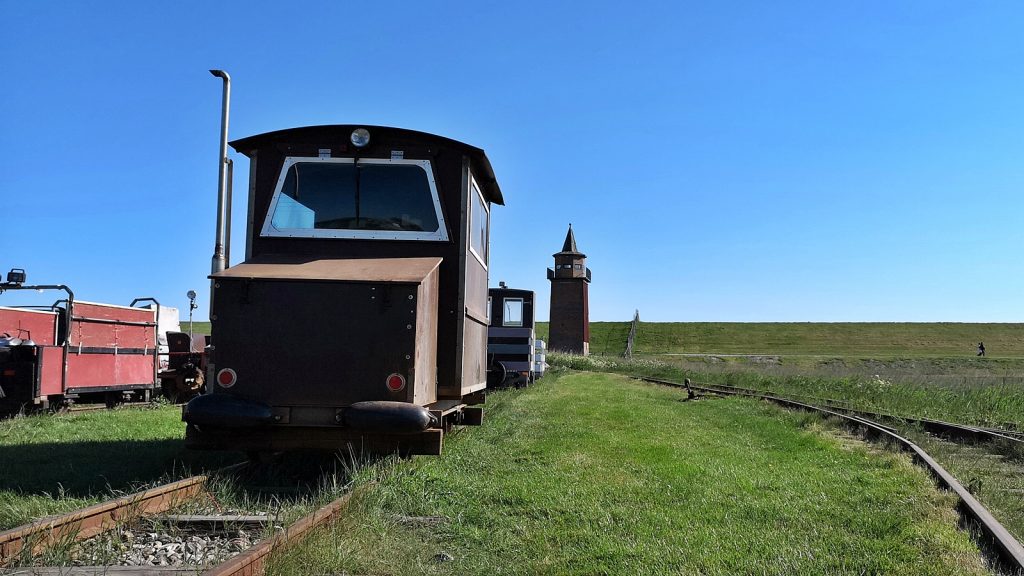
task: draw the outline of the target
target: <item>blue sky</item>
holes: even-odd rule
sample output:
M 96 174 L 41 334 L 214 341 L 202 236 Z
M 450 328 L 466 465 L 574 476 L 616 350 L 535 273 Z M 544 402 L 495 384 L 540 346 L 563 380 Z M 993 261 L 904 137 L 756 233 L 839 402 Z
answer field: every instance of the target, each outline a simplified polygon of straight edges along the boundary
M 288 127 L 336 123 L 388 124 L 451 136 L 487 150 L 508 203 L 492 212 L 492 281 L 537 290 L 539 317 L 546 318 L 549 287 L 544 275 L 571 221 L 593 272 L 591 320 L 627 320 L 635 308 L 651 321 L 1023 321 L 1021 254 L 1024 179 L 1024 4 L 1017 2 L 819 2 L 509 3 L 31 2 L 0 0 L 0 67 L 4 80 L 0 95 L 0 268 L 24 267 L 33 283 L 67 283 L 84 300 L 126 303 L 136 296 L 154 296 L 187 312 L 186 290 L 198 290 L 203 319 L 213 245 L 221 84 L 206 71 L 223 67 L 233 76 L 231 139 Z M 235 260 L 244 252 L 244 195 L 235 206 Z M 236 191 L 246 189 L 247 161 L 236 154 Z M 23 295 L 3 294 L 0 305 L 24 301 Z

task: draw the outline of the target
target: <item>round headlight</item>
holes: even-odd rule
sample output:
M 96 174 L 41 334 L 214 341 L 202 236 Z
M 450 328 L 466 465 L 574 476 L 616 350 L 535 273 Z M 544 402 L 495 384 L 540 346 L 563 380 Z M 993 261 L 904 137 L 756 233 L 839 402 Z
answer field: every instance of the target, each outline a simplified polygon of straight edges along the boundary
M 350 139 L 352 144 L 358 148 L 366 147 L 370 141 L 370 134 L 368 130 L 364 128 L 358 128 L 352 132 Z

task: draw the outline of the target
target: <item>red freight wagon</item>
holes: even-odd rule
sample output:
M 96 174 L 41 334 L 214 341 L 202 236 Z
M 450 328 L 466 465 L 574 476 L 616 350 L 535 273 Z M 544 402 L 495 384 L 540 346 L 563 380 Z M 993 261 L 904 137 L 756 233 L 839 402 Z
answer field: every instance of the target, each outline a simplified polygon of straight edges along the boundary
M 0 307 L 0 413 L 12 413 L 27 407 L 45 407 L 90 399 L 114 402 L 132 394 L 148 400 L 156 385 L 158 367 L 157 344 L 157 309 L 139 308 L 75 301 L 72 292 L 65 287 L 47 286 L 41 288 L 59 288 L 67 291 L 70 298 L 58 302 L 48 309 Z M 34 288 L 8 282 L 0 285 L 0 290 Z

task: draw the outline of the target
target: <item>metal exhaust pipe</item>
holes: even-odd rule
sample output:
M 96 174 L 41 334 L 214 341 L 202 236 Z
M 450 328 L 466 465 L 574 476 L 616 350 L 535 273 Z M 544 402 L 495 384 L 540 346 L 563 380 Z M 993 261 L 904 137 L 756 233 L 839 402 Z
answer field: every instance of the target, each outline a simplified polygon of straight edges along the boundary
M 220 149 L 218 165 L 218 194 L 215 247 L 212 259 L 211 273 L 215 274 L 224 270 L 226 266 L 225 239 L 225 220 L 230 218 L 230 214 L 225 214 L 225 209 L 228 202 L 226 198 L 227 194 L 227 148 L 229 113 L 230 89 L 230 76 L 224 70 L 210 70 L 211 75 L 223 79 L 222 111 Z
M 227 171 L 226 194 L 224 246 L 225 262 L 225 268 L 231 267 L 231 250 L 232 216 L 233 188 L 233 159 L 226 158 Z

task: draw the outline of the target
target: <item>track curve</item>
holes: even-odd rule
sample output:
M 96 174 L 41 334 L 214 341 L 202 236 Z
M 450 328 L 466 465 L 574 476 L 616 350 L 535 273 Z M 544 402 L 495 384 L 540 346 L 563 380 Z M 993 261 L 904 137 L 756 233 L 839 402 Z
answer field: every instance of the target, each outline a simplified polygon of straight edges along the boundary
M 921 448 L 908 439 L 898 434 L 894 429 L 859 415 L 824 407 L 817 406 L 748 389 L 680 383 L 655 378 L 639 377 L 641 381 L 717 394 L 750 397 L 768 401 L 787 407 L 817 412 L 844 419 L 866 429 L 870 435 L 889 438 L 902 448 L 912 453 L 915 461 L 924 465 L 943 486 L 957 494 L 963 511 L 978 524 L 981 529 L 992 541 L 1001 558 L 1014 569 L 1024 573 L 1024 546 L 951 474 Z M 946 422 L 903 418 L 905 420 L 920 423 L 926 427 L 933 425 L 948 431 L 957 431 L 967 436 L 1009 440 L 1019 442 L 1023 440 L 989 430 Z

